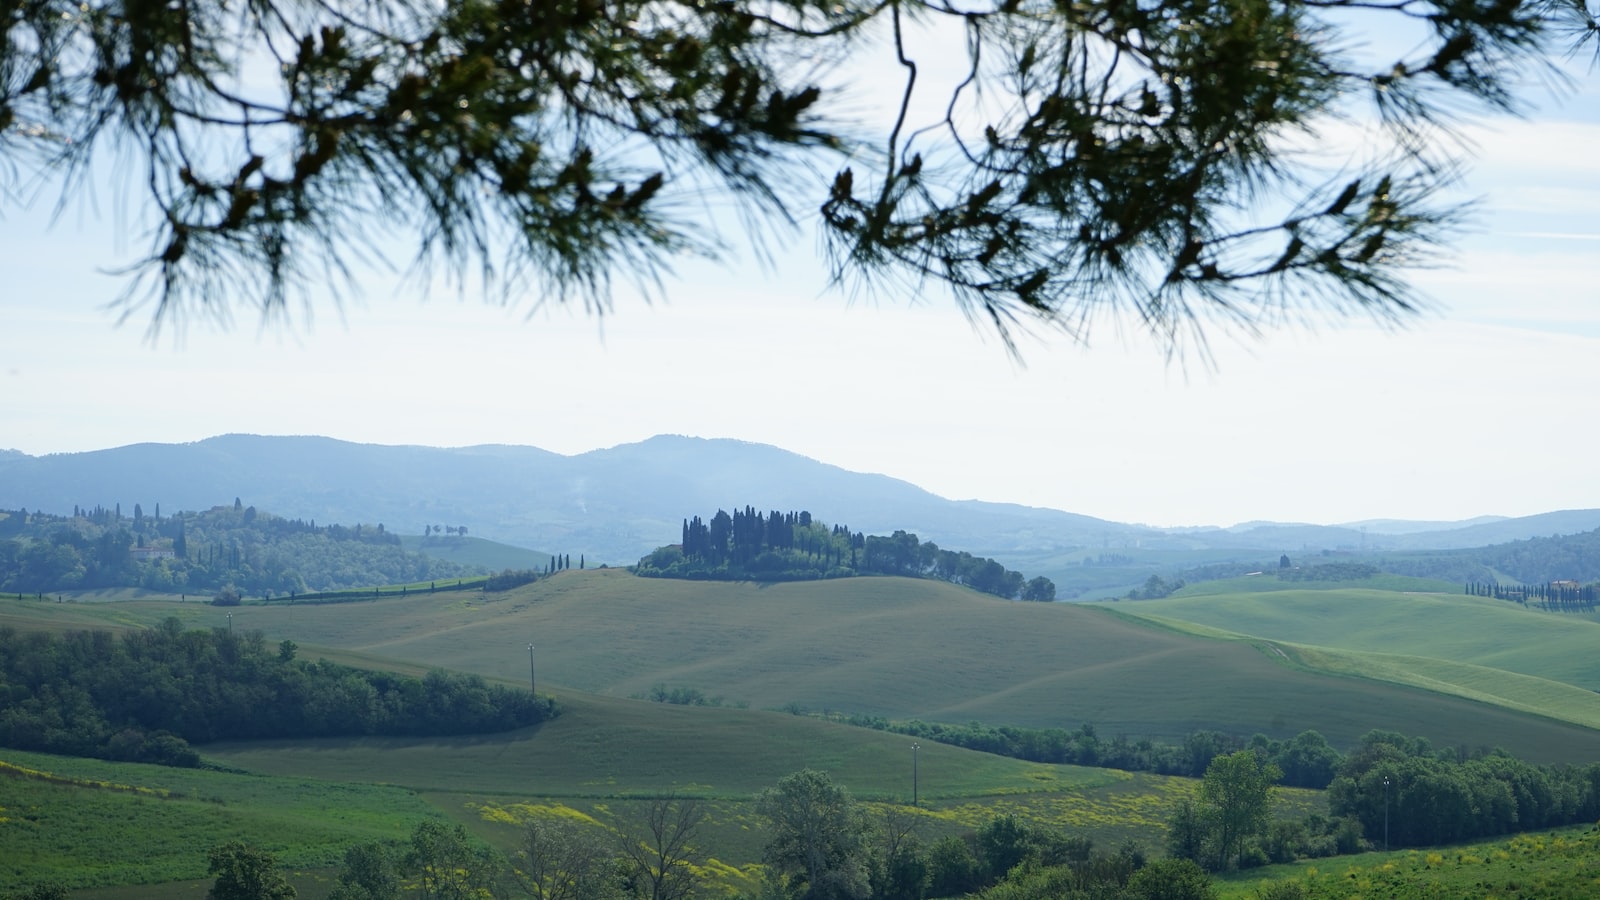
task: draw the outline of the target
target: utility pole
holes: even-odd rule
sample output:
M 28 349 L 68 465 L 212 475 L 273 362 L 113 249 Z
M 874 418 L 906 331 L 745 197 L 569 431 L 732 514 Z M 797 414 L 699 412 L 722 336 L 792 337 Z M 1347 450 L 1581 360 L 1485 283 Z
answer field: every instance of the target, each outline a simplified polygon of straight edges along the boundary
M 1384 791 L 1384 848 L 1386 852 L 1389 850 L 1389 793 L 1390 779 L 1386 776 L 1383 781 Z
M 918 779 L 918 752 L 920 748 L 919 744 L 914 742 L 911 746 L 913 753 L 913 807 L 919 807 Z
M 534 666 L 534 652 L 535 648 L 533 644 L 529 642 L 528 648 L 530 659 L 530 690 L 536 698 L 536 674 Z

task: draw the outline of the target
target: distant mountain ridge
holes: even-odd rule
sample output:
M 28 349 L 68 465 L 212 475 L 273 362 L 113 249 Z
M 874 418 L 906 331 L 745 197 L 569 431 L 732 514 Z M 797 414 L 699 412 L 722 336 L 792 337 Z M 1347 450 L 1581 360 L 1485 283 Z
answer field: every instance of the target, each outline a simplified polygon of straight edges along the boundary
M 166 510 L 203 509 L 238 498 L 283 516 L 328 522 L 383 524 L 397 534 L 419 534 L 426 524 L 468 525 L 473 535 L 551 553 L 584 553 L 592 560 L 627 565 L 659 545 L 677 542 L 683 517 L 745 502 L 783 511 L 806 509 L 825 521 L 874 534 L 904 529 L 946 547 L 994 557 L 1010 565 L 1076 553 L 1129 550 L 1301 553 L 1326 549 L 1452 549 L 1600 528 L 1600 510 L 1570 510 L 1512 519 L 1481 517 L 1460 523 L 1367 522 L 1341 526 L 1252 522 L 1230 528 L 1158 528 L 1015 504 L 949 500 L 890 476 L 853 472 L 766 444 L 668 435 L 568 456 L 529 446 L 483 445 L 457 448 L 359 444 L 326 437 L 229 434 L 187 444 L 147 443 L 97 451 L 36 456 L 0 452 L 0 507 L 70 512 L 74 505 L 161 503 Z

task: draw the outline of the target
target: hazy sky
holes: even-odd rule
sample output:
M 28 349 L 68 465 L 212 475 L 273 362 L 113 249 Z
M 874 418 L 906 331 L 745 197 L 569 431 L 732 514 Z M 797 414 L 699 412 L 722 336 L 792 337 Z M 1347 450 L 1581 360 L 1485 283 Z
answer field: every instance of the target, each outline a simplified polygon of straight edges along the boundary
M 945 301 L 856 303 L 828 288 L 809 233 L 797 234 L 773 270 L 746 262 L 722 269 L 684 265 L 656 306 L 619 291 L 614 313 L 601 320 L 567 308 L 503 310 L 441 292 L 427 299 L 373 277 L 360 304 L 263 330 L 246 316 L 226 333 L 196 322 L 182 346 L 144 341 L 143 319 L 118 327 L 104 306 L 122 284 L 104 273 L 138 248 L 115 237 L 120 217 L 110 196 L 72 207 L 51 227 L 48 205 L 0 218 L 0 445 L 33 454 L 97 449 L 144 441 L 187 442 L 222 433 L 319 434 L 352 441 L 447 446 L 515 442 L 570 454 L 669 433 L 767 442 L 844 468 L 895 475 L 947 497 L 1017 502 L 1154 525 L 1229 524 L 1256 518 L 1331 523 L 1381 517 L 1447 519 L 1600 506 L 1600 278 L 1600 73 L 1523 120 L 1494 120 L 1472 130 L 1479 157 L 1464 188 L 1484 205 L 1453 266 L 1420 277 L 1439 309 L 1393 331 L 1357 320 L 1216 342 L 1214 367 L 1169 365 L 1151 341 L 1103 322 L 1088 348 L 1048 336 L 1023 341 L 1024 367 Z

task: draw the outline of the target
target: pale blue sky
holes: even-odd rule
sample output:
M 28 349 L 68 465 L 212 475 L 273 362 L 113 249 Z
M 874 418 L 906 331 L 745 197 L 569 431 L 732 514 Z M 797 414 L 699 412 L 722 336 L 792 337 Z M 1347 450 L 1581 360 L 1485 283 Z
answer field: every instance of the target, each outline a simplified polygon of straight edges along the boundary
M 118 328 L 104 307 L 121 283 L 102 273 L 138 248 L 114 237 L 126 221 L 109 189 L 49 225 L 48 209 L 8 210 L 0 221 L 0 445 L 35 454 L 96 449 L 143 441 L 186 442 L 225 432 L 320 434 L 353 441 L 439 445 L 516 442 L 570 454 L 668 432 L 770 443 L 850 469 L 894 474 L 948 497 L 1018 502 L 1155 525 L 1224 524 L 1256 519 L 1332 522 L 1381 517 L 1443 519 L 1599 506 L 1600 288 L 1600 74 L 1523 120 L 1493 121 L 1471 129 L 1479 157 L 1463 189 L 1485 202 L 1453 265 L 1418 277 L 1439 308 L 1396 331 L 1356 320 L 1215 343 L 1215 368 L 1169 366 L 1150 340 L 1104 322 L 1086 348 L 1058 338 L 1024 340 L 1025 368 L 945 302 L 854 304 L 828 288 L 809 235 L 797 235 L 772 271 L 747 262 L 725 269 L 685 265 L 656 306 L 619 291 L 614 313 L 601 321 L 564 308 L 506 311 L 442 292 L 424 301 L 386 277 L 371 276 L 361 304 L 263 330 L 245 316 L 226 333 L 196 321 L 183 344 L 145 342 L 142 319 Z

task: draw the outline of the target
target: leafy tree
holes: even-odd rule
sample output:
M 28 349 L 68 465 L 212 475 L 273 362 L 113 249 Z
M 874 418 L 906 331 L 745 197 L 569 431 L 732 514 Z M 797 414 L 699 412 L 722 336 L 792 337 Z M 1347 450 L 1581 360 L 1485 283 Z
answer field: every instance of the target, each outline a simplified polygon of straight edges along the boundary
M 950 835 L 935 842 L 928 852 L 928 878 L 929 896 L 938 897 L 963 896 L 981 887 L 982 881 L 978 860 L 967 842 L 956 836 Z
M 1253 750 L 1242 750 L 1213 759 L 1200 785 L 1200 799 L 1207 809 L 1216 831 L 1216 844 L 1220 861 L 1224 866 L 1234 862 L 1242 855 L 1245 839 L 1263 829 L 1267 821 L 1272 784 L 1282 775 L 1274 766 L 1263 762 Z
M 1111 855 L 1089 854 L 1066 863 L 1049 864 L 1038 858 L 1031 857 L 1018 866 L 1001 882 L 972 895 L 977 900 L 1127 900 L 1132 897 L 1141 900 L 1150 895 L 1133 892 L 1131 878 L 1146 865 L 1143 857 L 1131 843 Z
M 298 893 L 277 869 L 277 861 L 273 854 L 247 845 L 236 840 L 210 848 L 208 873 L 217 877 L 207 896 L 208 900 L 293 900 Z
M 1203 812 L 1191 800 L 1182 800 L 1168 824 L 1166 843 L 1167 851 L 1172 858 L 1201 862 L 1207 858 L 1208 842 L 1211 830 Z
M 886 806 L 874 824 L 873 832 L 872 861 L 870 871 L 871 895 L 876 900 L 921 900 L 926 895 L 930 873 L 928 861 L 917 832 L 918 819 L 900 806 Z
M 845 788 L 834 783 L 825 773 L 808 769 L 791 774 L 757 795 L 757 811 L 767 824 L 768 837 L 762 859 L 783 877 L 795 896 L 808 900 L 855 900 L 866 896 L 869 890 L 867 840 L 868 829 L 864 813 Z
M 1130 592 L 1128 598 L 1134 600 L 1161 599 L 1170 595 L 1184 586 L 1184 582 L 1180 580 L 1169 582 L 1157 575 L 1150 575 L 1143 586 Z
M 1056 598 L 1056 587 L 1050 579 L 1043 576 L 1037 576 L 1029 581 L 1023 589 L 1021 599 L 1030 601 L 1053 602 Z
M 975 835 L 975 842 L 980 860 L 987 871 L 987 880 L 996 881 L 1002 878 L 1028 855 L 1032 836 L 1029 827 L 1013 815 L 1003 814 L 993 817 L 979 828 Z
M 1236 748 L 1238 744 L 1224 735 L 1214 731 L 1200 730 L 1186 736 L 1183 745 L 1182 752 L 1187 762 L 1186 771 L 1193 777 L 1203 777 L 1215 758 Z
M 1202 868 L 1189 859 L 1170 859 L 1154 861 L 1137 870 L 1128 880 L 1125 893 L 1126 900 L 1214 900 L 1219 894 Z
M 437 821 L 427 821 L 418 825 L 411 837 L 403 868 L 407 874 L 415 878 L 421 894 L 426 900 L 474 900 L 484 895 L 497 880 L 499 868 L 496 858 L 488 849 L 475 843 L 461 824 L 451 827 Z
M 345 853 L 343 869 L 340 874 L 338 882 L 330 896 L 330 900 L 394 900 L 399 896 L 400 880 L 393 855 L 383 844 L 370 843 L 351 847 Z
M 1285 742 L 1272 756 L 1272 760 L 1283 773 L 1281 783 L 1285 785 L 1318 789 L 1326 788 L 1333 779 L 1343 760 L 1342 754 L 1332 747 L 1319 732 L 1308 730 Z
M 661 6 L 637 0 L 600 4 L 558 0 L 555 7 L 387 0 L 362 6 L 265 1 L 241 17 L 219 3 L 145 4 L 43 0 L 17 5 L 5 22 L 5 78 L 0 81 L 0 169 L 26 185 L 37 172 L 65 171 L 67 192 L 80 192 L 106 152 L 127 153 L 148 202 L 149 248 L 134 266 L 124 304 L 153 301 L 155 323 L 200 310 L 225 318 L 236 294 L 272 313 L 356 253 L 383 253 L 371 226 L 409 239 L 419 259 L 460 278 L 483 271 L 501 298 L 530 288 L 606 310 L 613 273 L 631 273 L 646 285 L 676 257 L 725 249 L 687 202 L 715 190 L 736 196 L 758 238 L 815 208 L 838 277 L 917 293 L 926 280 L 944 284 L 973 315 L 1002 328 L 1040 320 L 1083 335 L 1109 305 L 1173 343 L 1209 314 L 1249 324 L 1295 304 L 1396 316 L 1416 307 L 1402 273 L 1426 258 L 1454 216 L 1435 194 L 1451 174 L 1430 139 L 1464 109 L 1515 108 L 1510 78 L 1547 67 L 1546 54 L 1597 33 L 1591 0 L 1526 3 L 1372 3 L 1361 0 L 1165 0 L 1152 4 L 737 2 Z M 1285 148 L 1321 120 L 1369 108 L 1383 124 L 1365 157 L 1337 176 L 1304 167 Z M 875 132 L 861 133 L 841 65 L 871 47 L 906 76 L 898 110 Z M 1419 31 L 1397 56 L 1357 61 L 1346 51 L 1360 29 Z M 933 58 L 908 36 L 908 19 L 964 34 L 964 59 Z M 959 67 L 963 75 L 946 96 L 930 96 L 917 64 Z

